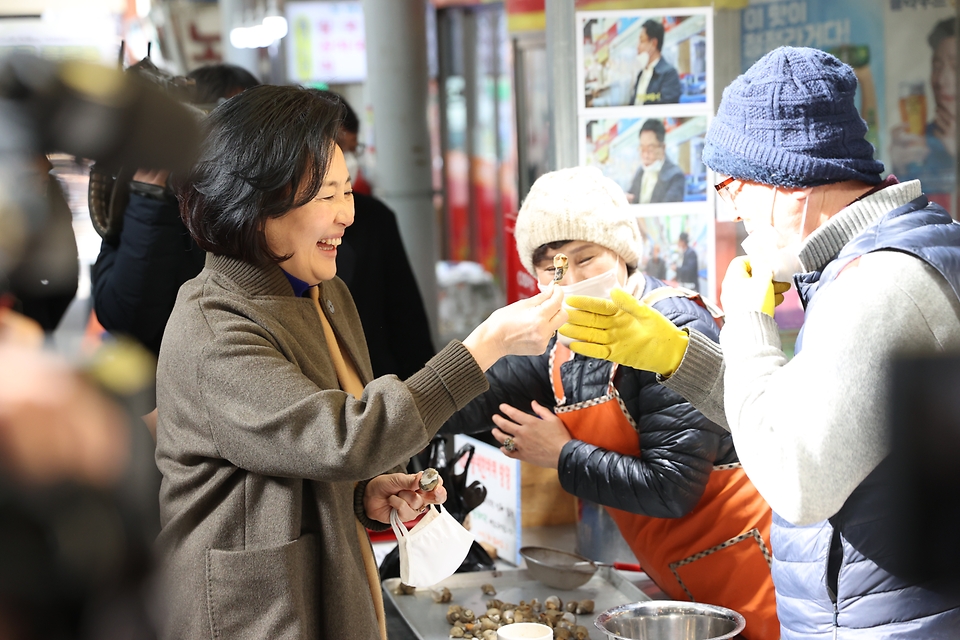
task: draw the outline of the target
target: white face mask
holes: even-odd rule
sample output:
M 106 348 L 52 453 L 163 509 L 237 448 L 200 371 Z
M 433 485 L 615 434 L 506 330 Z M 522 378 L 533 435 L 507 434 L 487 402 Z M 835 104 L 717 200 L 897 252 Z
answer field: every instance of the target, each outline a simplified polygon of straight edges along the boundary
M 654 172 L 658 172 L 661 170 L 664 163 L 664 159 L 660 159 L 653 162 L 649 165 L 644 165 L 641 157 L 641 164 L 643 167 L 645 172 L 650 171 Z
M 639 53 L 637 57 L 637 63 L 640 69 L 644 69 L 648 66 L 650 59 L 650 54 L 646 51 L 642 51 L 644 52 Z
M 560 287 L 565 296 L 573 295 L 593 297 L 610 300 L 612 290 L 622 285 L 619 278 L 620 270 L 620 258 L 618 258 L 617 263 L 614 267 L 605 272 L 569 285 L 564 285 Z M 557 336 L 560 343 L 568 347 L 572 340 L 558 333 Z M 538 282 L 538 288 L 543 292 L 548 290 L 551 284 L 543 285 Z
M 768 269 L 772 272 L 774 281 L 792 283 L 793 276 L 803 270 L 799 258 L 801 237 L 798 231 L 786 234 L 778 230 L 770 223 L 764 223 L 757 226 L 741 244 L 752 263 L 761 269 Z M 808 197 L 804 205 L 804 211 L 801 227 L 806 218 Z M 773 217 L 773 207 L 776 197 L 776 187 L 774 193 L 774 199 L 771 209 L 771 221 Z
M 398 543 L 401 582 L 406 585 L 425 588 L 430 587 L 453 575 L 466 557 L 475 538 L 445 510 L 438 505 L 432 505 L 422 519 L 410 530 L 400 521 L 396 509 L 391 510 L 391 525 L 396 535 Z
M 358 158 L 354 152 L 344 152 L 344 158 L 351 181 L 355 182 L 356 181 L 360 166 Z

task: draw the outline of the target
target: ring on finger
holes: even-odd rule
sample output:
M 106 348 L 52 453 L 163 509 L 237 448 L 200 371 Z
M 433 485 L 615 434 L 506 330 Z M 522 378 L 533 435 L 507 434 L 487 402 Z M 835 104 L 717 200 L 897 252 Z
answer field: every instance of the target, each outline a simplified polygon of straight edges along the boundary
M 516 451 L 516 445 L 514 439 L 511 437 L 506 437 L 502 444 L 503 449 L 508 452 L 512 452 Z

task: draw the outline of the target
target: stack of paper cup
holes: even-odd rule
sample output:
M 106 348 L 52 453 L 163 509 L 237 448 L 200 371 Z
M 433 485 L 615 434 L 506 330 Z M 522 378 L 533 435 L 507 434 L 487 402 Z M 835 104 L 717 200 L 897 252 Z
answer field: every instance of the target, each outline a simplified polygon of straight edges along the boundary
M 545 625 L 536 623 L 524 623 L 507 624 L 497 630 L 498 640 L 553 640 L 553 632 L 551 628 Z

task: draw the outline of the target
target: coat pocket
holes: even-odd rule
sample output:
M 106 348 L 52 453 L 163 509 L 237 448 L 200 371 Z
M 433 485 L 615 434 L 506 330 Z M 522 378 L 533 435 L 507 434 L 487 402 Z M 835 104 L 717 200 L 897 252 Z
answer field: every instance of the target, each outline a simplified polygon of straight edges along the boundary
M 294 541 L 275 547 L 238 551 L 208 550 L 206 556 L 207 609 L 213 638 L 246 639 L 274 639 L 295 640 L 318 637 L 317 571 L 318 541 L 316 534 L 307 534 Z

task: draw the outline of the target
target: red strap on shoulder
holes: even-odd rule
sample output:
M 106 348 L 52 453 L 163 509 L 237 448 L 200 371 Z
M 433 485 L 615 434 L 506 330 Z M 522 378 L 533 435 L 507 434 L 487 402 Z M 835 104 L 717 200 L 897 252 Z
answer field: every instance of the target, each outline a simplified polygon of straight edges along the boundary
M 837 274 L 837 278 L 849 269 L 858 267 L 861 257 L 857 257 L 857 258 L 851 261 L 841 269 L 841 271 Z

